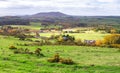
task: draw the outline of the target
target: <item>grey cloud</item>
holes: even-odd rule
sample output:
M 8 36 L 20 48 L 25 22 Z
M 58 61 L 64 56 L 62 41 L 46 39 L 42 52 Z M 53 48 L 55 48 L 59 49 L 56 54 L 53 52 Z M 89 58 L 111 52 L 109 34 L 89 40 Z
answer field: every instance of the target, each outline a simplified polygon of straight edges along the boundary
M 10 14 L 15 15 L 13 14 L 17 15 L 21 14 L 20 15 L 37 13 L 38 12 L 45 12 L 56 11 L 60 11 L 68 14 L 79 15 L 111 15 L 109 14 L 113 15 L 115 14 L 120 15 L 119 13 L 120 11 L 120 4 L 119 6 L 120 0 L 114 0 L 114 2 L 110 3 L 112 2 L 101 2 L 97 0 L 82 0 L 84 1 L 78 0 L 0 0 L 0 4 L 1 2 L 5 2 L 6 3 L 5 7 L 2 7 L 1 5 L 0 10 L 0 15 L 6 15 Z M 21 12 L 22 11 L 24 12 Z

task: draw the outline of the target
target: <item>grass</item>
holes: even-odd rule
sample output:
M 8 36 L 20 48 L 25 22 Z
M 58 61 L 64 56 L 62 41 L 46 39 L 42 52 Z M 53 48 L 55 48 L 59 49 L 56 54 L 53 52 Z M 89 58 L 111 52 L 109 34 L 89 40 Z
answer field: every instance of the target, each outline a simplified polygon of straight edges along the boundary
M 75 38 L 85 40 L 83 39 L 92 40 L 100 40 L 104 38 L 104 36 L 108 35 L 110 34 L 106 34 L 94 33 L 67 33 L 71 36 L 74 36 Z M 61 33 L 40 33 L 40 36 L 50 37 L 52 35 L 59 35 Z
M 40 30 L 41 26 L 40 27 L 41 23 L 35 23 L 31 22 L 30 25 L 11 25 L 9 26 L 15 27 L 19 27 L 29 29 L 36 30 Z
M 42 46 L 18 46 L 15 44 L 20 43 L 31 43 L 27 41 L 21 41 L 16 38 L 12 37 L 10 37 L 0 36 L 0 71 L 2 73 L 119 73 L 120 71 L 120 53 L 119 49 L 115 48 L 90 47 L 84 46 L 49 46 L 46 45 Z M 42 48 L 42 53 L 46 56 L 44 57 L 37 57 L 36 55 L 20 54 L 14 54 L 13 51 L 8 49 L 8 47 L 11 45 L 13 45 L 19 48 L 28 48 L 32 51 L 33 51 L 37 48 Z M 57 63 L 51 63 L 47 62 L 47 59 L 53 57 L 53 56 L 55 53 L 59 53 L 61 57 L 66 58 L 71 58 L 77 63 L 74 65 L 68 65 Z
M 85 40 L 83 39 L 92 40 L 99 40 L 103 39 L 104 36 L 109 35 L 108 33 L 103 34 L 98 32 L 94 32 L 90 33 L 65 33 L 75 37 L 77 39 L 78 39 Z M 41 27 L 42 29 L 41 24 L 40 22 L 31 22 L 30 25 L 26 26 L 28 25 L 10 25 L 13 27 L 18 27 L 30 29 L 39 31 L 40 29 Z M 40 36 L 49 37 L 52 35 L 58 35 L 62 33 L 55 32 L 51 33 L 53 32 L 49 32 L 47 33 L 40 33 Z M 74 30 L 81 29 L 81 30 L 86 29 L 91 29 L 89 28 L 74 28 Z M 31 35 L 35 35 L 34 31 L 33 33 L 32 31 Z M 56 26 L 54 27 L 58 27 L 60 26 Z M 53 27 L 55 26 L 50 26 Z M 90 31 L 85 31 L 88 32 Z

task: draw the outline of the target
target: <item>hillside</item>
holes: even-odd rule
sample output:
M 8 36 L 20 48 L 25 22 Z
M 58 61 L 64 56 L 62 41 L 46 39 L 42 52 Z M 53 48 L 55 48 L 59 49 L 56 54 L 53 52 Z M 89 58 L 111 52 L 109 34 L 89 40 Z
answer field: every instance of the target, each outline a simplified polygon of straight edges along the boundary
M 52 17 L 50 18 L 59 17 L 65 17 L 70 16 L 60 12 L 42 12 L 44 13 L 39 13 L 31 15 L 30 17 L 38 18 L 45 17 Z
M 75 16 L 69 15 L 59 12 L 43 12 L 41 13 L 37 13 L 32 15 L 16 16 L 10 16 L 0 17 L 0 25 L 13 25 L 11 24 L 18 25 L 22 25 L 26 24 L 24 25 L 29 25 L 29 22 L 39 22 L 45 24 L 47 23 L 47 25 L 53 25 L 53 24 L 57 25 L 61 25 L 67 27 L 92 27 L 96 26 L 98 27 L 100 25 L 106 25 L 113 26 L 118 28 L 120 27 L 120 23 L 119 19 L 120 21 L 120 16 Z M 23 23 L 20 23 L 21 22 Z

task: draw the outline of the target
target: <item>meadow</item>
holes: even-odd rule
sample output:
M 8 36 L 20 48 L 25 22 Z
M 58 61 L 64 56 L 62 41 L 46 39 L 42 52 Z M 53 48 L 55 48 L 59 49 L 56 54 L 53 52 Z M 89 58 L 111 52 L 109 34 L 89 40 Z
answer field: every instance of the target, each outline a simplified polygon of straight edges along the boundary
M 102 40 L 106 35 L 110 35 L 109 34 L 105 34 L 97 33 L 65 33 L 68 34 L 71 36 L 73 36 L 77 39 L 78 39 L 85 40 L 83 39 L 92 40 Z M 61 33 L 40 33 L 40 36 L 51 37 L 49 36 L 55 35 L 59 35 Z
M 16 44 L 19 43 L 19 44 L 26 43 L 32 43 L 28 41 L 22 41 L 17 39 L 19 38 L 15 38 L 10 36 L 2 36 L 1 34 L 0 39 L 0 72 L 3 73 L 119 73 L 120 71 L 120 49 L 116 48 L 97 47 L 83 46 L 74 46 L 56 45 L 52 46 L 48 45 L 38 46 L 20 46 Z M 15 54 L 12 52 L 14 51 L 9 49 L 9 45 L 10 46 L 13 45 L 17 47 L 18 48 L 28 48 L 32 51 L 33 51 L 37 48 L 41 48 L 44 55 L 45 56 L 39 56 L 27 54 Z M 76 63 L 72 65 L 68 65 L 59 63 L 51 63 L 47 62 L 47 59 L 54 56 L 55 53 L 59 53 L 61 57 L 70 58 Z M 87 34 L 86 36 L 88 36 Z
M 85 31 L 85 33 L 65 33 L 66 34 L 70 34 L 68 35 L 73 36 L 77 39 L 86 40 L 84 39 L 89 40 L 101 40 L 107 35 L 109 35 L 109 33 L 103 33 L 91 31 Z M 26 29 L 30 29 L 33 30 L 38 31 L 42 28 L 43 28 L 45 27 L 41 27 L 41 23 L 40 22 L 36 23 L 38 22 L 30 22 L 30 25 L 10 25 L 13 27 L 18 27 Z M 39 33 L 40 36 L 45 37 L 51 37 L 53 35 L 60 35 L 61 33 L 62 32 L 47 32 L 45 33 Z M 77 28 L 71 28 L 74 30 L 79 30 L 80 29 L 81 30 L 92 29 L 87 27 L 84 28 L 81 27 Z M 58 26 L 51 25 L 49 26 L 47 27 L 49 28 L 57 28 Z M 34 31 L 32 34 L 31 32 L 31 35 L 35 35 Z M 62 34 L 63 34 L 63 33 L 62 33 Z
M 35 30 L 39 30 L 41 27 L 40 28 L 41 23 L 37 23 L 36 21 L 36 23 L 32 22 L 30 22 L 30 25 L 9 25 L 13 27 L 18 27 L 22 28 Z

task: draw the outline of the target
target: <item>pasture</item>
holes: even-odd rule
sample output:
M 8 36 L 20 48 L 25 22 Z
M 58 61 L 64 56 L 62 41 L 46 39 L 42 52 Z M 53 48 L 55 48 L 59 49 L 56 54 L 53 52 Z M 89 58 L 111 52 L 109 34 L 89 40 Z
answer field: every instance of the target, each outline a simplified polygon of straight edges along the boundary
M 82 40 L 86 39 L 91 40 L 101 40 L 105 37 L 103 36 L 110 35 L 106 33 L 107 34 L 95 33 L 65 33 L 68 34 L 71 36 L 73 36 L 77 39 L 81 39 Z M 49 37 L 53 35 L 59 35 L 61 33 L 40 33 L 40 36 Z
M 28 41 L 22 41 L 17 39 L 19 38 L 10 37 L 12 36 L 2 36 L 1 34 L 0 39 L 0 72 L 3 73 L 39 73 L 119 73 L 120 71 L 120 49 L 115 48 L 97 47 L 78 46 L 66 46 L 62 45 L 56 46 L 58 45 L 51 46 L 47 45 L 39 46 L 20 46 L 16 44 L 19 43 L 19 44 L 26 43 L 32 43 Z M 35 55 L 25 54 L 15 54 L 12 52 L 14 51 L 9 49 L 9 45 L 10 46 L 13 45 L 17 47 L 18 48 L 28 48 L 32 51 L 33 51 L 37 48 L 41 48 L 44 55 L 44 57 L 39 57 Z M 51 63 L 47 62 L 47 59 L 53 56 L 57 53 L 59 53 L 61 57 L 70 58 L 76 63 L 73 65 L 69 65 L 58 63 Z M 85 37 L 88 38 L 87 36 L 91 36 L 89 35 L 90 34 L 86 35 L 84 33 L 83 40 Z M 103 35 L 97 35 L 101 37 L 102 39 Z M 92 39 L 93 38 L 92 35 L 90 38 Z
M 13 27 L 18 27 L 28 29 L 36 30 L 40 30 L 41 26 L 41 23 L 37 22 L 39 23 L 35 22 L 37 23 L 31 22 L 30 21 L 30 25 L 9 25 Z

